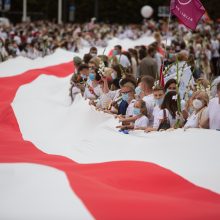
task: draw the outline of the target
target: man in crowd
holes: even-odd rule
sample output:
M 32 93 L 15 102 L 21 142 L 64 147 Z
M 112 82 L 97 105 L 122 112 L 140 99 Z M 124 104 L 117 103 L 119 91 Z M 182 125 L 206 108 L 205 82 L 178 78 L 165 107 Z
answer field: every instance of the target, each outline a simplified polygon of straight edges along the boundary
M 131 66 L 131 64 L 128 58 L 128 57 L 123 54 L 122 53 L 122 47 L 119 45 L 117 45 L 114 47 L 113 54 L 117 59 L 117 62 L 121 64 L 123 67 L 127 68 Z
M 156 52 L 155 47 L 151 46 L 150 45 L 147 51 L 147 55 L 140 63 L 140 75 L 141 77 L 146 76 L 150 76 L 154 78 L 155 79 L 157 78 L 158 74 L 158 66 L 156 60 L 154 59 L 155 55 Z

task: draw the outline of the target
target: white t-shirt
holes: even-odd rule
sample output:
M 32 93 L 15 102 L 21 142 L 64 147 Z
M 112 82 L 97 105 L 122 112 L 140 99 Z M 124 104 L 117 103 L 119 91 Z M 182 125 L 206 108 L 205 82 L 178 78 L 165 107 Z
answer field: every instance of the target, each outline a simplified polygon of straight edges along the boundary
M 197 115 L 195 111 L 189 116 L 185 125 L 184 124 L 184 128 L 199 128 L 199 122 L 203 120 L 204 120 L 204 116 L 206 118 L 208 118 L 207 113 L 208 115 L 207 111 L 208 113 L 208 108 L 206 107 L 204 108 L 199 112 L 198 111 Z
M 153 94 L 151 94 L 143 97 L 143 100 L 146 104 L 146 108 L 147 106 L 148 113 L 152 114 L 154 109 L 155 104 L 155 100 Z
M 149 124 L 149 120 L 144 114 L 143 116 L 139 118 L 136 120 L 135 121 L 134 128 L 147 128 Z
M 113 99 L 115 95 L 115 92 L 114 91 L 110 91 L 107 93 L 102 93 L 98 100 L 97 104 L 96 106 L 100 108 L 104 109 L 108 108 Z
M 143 100 L 146 104 L 146 107 L 149 115 L 150 117 L 149 116 L 150 125 L 154 124 L 153 123 L 153 119 L 154 121 L 153 116 L 153 112 L 155 104 L 155 100 L 153 94 L 149 94 L 151 95 L 148 95 L 144 97 L 143 96 Z
M 161 66 L 162 64 L 162 60 L 163 56 L 158 52 L 156 52 L 155 57 L 156 63 L 157 61 L 158 69 L 158 73 L 160 73 Z
M 184 128 L 198 128 L 199 124 L 199 114 L 196 114 L 195 111 L 188 117 L 186 124 L 185 123 Z
M 123 54 L 119 55 L 116 55 L 118 61 L 122 66 L 126 68 L 130 66 L 131 66 L 131 64 L 128 58 L 128 57 Z
M 153 124 L 153 128 L 159 129 L 158 128 L 160 124 L 159 115 L 160 110 L 161 110 L 159 106 L 155 106 L 153 112 L 153 117 L 154 119 Z
M 135 58 L 133 57 L 131 58 L 132 66 L 133 75 L 136 79 L 137 77 L 137 62 Z
M 107 94 L 109 98 L 110 97 L 112 100 L 113 101 L 115 97 L 118 93 L 118 90 L 112 90 L 114 91 L 110 90 L 109 91 Z
M 218 40 L 211 40 L 211 46 L 213 54 L 211 55 L 215 58 L 216 58 L 220 56 L 219 51 L 219 49 L 220 45 Z
M 92 92 L 91 93 L 89 88 L 88 85 L 85 89 L 84 96 L 86 99 L 97 99 L 97 97 L 101 96 L 102 92 L 102 90 L 100 86 L 101 85 L 97 85 L 94 89 L 93 87 L 94 93 L 96 94 L 95 96 Z
M 219 98 L 217 97 L 210 100 L 208 107 L 209 124 L 210 129 L 220 129 L 220 107 Z
M 134 105 L 136 101 L 137 100 L 133 99 L 128 106 L 126 112 L 126 117 L 134 116 L 133 112 L 134 108 Z
M 121 93 L 121 91 L 119 88 L 118 90 L 112 91 L 111 92 L 113 95 L 114 93 L 113 101 L 115 101 L 119 99 L 121 95 L 120 91 Z

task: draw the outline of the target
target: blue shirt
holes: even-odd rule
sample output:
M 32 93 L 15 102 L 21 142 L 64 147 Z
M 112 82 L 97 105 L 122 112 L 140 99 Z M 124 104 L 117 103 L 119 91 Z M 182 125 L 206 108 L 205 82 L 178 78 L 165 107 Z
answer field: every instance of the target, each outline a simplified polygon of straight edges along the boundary
M 126 111 L 128 107 L 128 103 L 126 101 L 122 100 L 119 106 L 118 110 L 118 114 L 121 115 L 126 115 Z

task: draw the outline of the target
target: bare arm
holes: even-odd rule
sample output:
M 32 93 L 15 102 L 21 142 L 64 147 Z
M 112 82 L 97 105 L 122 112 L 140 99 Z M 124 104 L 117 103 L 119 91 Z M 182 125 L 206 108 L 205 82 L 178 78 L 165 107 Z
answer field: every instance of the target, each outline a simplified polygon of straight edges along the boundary
M 124 118 L 119 119 L 120 122 L 128 122 L 126 123 L 131 122 L 135 122 L 135 121 L 137 118 L 137 116 L 132 116 L 134 117 Z
M 103 91 L 105 94 L 109 93 L 109 89 L 108 82 L 106 77 L 102 77 L 103 83 L 104 81 Z

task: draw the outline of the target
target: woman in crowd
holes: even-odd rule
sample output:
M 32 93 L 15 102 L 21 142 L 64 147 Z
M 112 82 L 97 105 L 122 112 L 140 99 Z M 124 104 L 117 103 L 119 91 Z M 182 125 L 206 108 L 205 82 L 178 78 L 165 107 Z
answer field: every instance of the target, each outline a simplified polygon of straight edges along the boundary
M 209 102 L 209 98 L 206 92 L 201 91 L 197 91 L 193 96 L 192 101 L 192 105 L 193 111 L 191 115 L 190 114 L 185 125 L 184 126 L 185 129 L 190 128 L 206 128 L 205 122 L 207 121 L 207 107 Z
M 170 91 L 176 91 L 177 83 L 176 79 L 172 79 L 174 78 L 170 79 L 166 82 L 166 83 L 164 87 L 165 93 L 169 92 Z
M 180 119 L 179 115 L 177 114 L 178 110 L 177 99 L 177 93 L 174 91 L 169 91 L 165 96 L 163 101 L 161 105 L 161 109 L 155 119 L 155 127 L 159 130 L 165 128 L 162 128 L 162 124 L 166 121 L 168 126 L 166 129 L 171 128 L 175 128 L 176 125 L 179 120 L 180 120 L 181 125 L 183 123 L 183 119 Z
M 98 70 L 94 67 L 90 67 L 89 70 L 90 70 L 89 77 L 87 81 L 86 88 L 85 86 L 84 98 L 87 99 L 92 100 L 90 101 L 95 101 L 101 96 L 102 92 L 102 91 L 101 87 L 99 83 L 101 79 L 101 77 L 98 72 Z
M 74 102 L 74 100 L 76 96 L 76 95 L 81 94 L 85 93 L 84 92 L 84 85 L 83 85 L 84 83 L 81 77 L 79 76 L 81 75 L 76 74 L 74 75 L 73 76 L 71 80 L 71 86 L 69 90 L 69 94 L 71 98 L 71 101 Z

